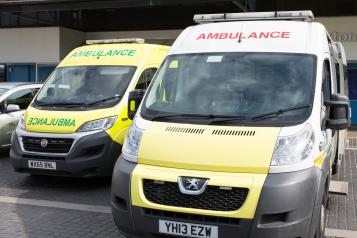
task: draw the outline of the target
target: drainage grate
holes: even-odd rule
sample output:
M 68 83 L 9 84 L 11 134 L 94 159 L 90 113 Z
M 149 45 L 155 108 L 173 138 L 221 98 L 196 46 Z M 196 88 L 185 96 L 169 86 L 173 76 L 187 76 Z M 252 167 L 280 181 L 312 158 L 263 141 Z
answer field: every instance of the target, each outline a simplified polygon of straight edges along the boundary
M 197 134 L 203 134 L 204 130 L 205 131 L 204 129 L 192 128 L 175 127 L 167 127 L 165 130 L 165 131 L 170 132 L 180 133 Z
M 233 130 L 213 130 L 212 135 L 224 135 L 241 136 L 253 136 L 255 135 L 255 131 L 249 131 Z

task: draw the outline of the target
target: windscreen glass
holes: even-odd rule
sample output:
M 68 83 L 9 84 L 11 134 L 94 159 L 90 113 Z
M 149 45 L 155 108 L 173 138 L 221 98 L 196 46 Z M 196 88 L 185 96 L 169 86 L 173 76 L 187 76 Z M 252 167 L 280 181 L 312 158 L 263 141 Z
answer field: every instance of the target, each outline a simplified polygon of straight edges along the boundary
M 125 92 L 131 80 L 136 69 L 135 67 L 109 66 L 88 66 L 84 67 L 72 67 L 58 68 L 54 71 L 40 91 L 34 103 L 34 106 L 45 107 L 54 107 L 59 108 L 63 107 L 67 108 L 86 107 L 110 107 L 118 103 Z
M 161 118 L 159 120 L 184 120 L 204 122 L 216 122 L 223 118 L 228 123 L 262 123 L 269 124 L 277 122 L 294 122 L 306 119 L 311 114 L 315 84 L 316 57 L 312 55 L 280 53 L 214 53 L 212 54 L 196 54 L 172 55 L 168 57 L 157 74 L 143 105 L 142 114 L 149 119 Z M 237 117 L 235 122 L 234 117 Z
M 4 94 L 4 93 L 8 91 L 8 89 L 2 88 L 0 88 L 0 96 Z

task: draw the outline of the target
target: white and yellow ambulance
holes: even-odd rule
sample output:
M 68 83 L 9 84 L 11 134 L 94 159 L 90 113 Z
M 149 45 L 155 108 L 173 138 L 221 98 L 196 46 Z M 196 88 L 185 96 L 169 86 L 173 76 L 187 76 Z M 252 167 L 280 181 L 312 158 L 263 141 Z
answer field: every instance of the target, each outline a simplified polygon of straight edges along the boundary
M 47 80 L 21 120 L 12 138 L 12 146 L 10 154 L 11 161 L 16 171 L 37 174 L 80 176 L 111 176 L 113 167 L 121 152 L 121 148 L 131 120 L 127 116 L 127 108 L 128 92 L 134 89 L 144 91 L 148 86 L 154 74 L 168 52 L 169 47 L 160 45 L 146 44 L 143 39 L 123 39 L 87 41 L 87 45 L 75 49 L 66 56 Z
M 323 237 L 329 183 L 335 158 L 343 157 L 343 150 L 337 150 L 338 141 L 343 142 L 344 138 L 337 133 L 350 125 L 350 112 L 348 99 L 344 94 L 345 77 L 344 73 L 345 59 L 342 45 L 332 41 L 324 26 L 314 21 L 312 11 L 293 12 L 277 12 L 198 15 L 194 19 L 201 24 L 185 29 L 173 45 L 139 106 L 140 99 L 133 91 L 133 97 L 129 96 L 130 112 L 137 110 L 134 121 L 129 130 L 123 148 L 123 152 L 114 169 L 112 181 L 112 210 L 115 221 L 120 231 L 129 237 L 144 237 L 267 238 L 292 238 Z

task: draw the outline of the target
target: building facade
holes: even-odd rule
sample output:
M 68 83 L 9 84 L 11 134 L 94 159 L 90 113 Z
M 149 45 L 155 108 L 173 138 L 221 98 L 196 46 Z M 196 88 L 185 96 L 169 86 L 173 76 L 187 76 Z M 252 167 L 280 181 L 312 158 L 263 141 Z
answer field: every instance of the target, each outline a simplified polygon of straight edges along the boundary
M 32 0 L 9 0 L 0 2 L 0 81 L 43 82 L 61 60 L 71 49 L 84 44 L 87 39 L 128 38 L 135 37 L 144 38 L 148 42 L 170 45 L 185 27 L 194 24 L 192 20 L 194 13 L 211 13 L 257 11 L 293 10 L 310 9 L 315 13 L 316 20 L 324 24 L 334 40 L 342 42 L 345 48 L 348 60 L 349 94 L 353 111 L 352 122 L 357 125 L 357 27 L 357 1 L 351 0 L 303 0 L 299 1 L 279 0 L 172 0 L 168 1 L 160 0 L 135 0 L 131 1 L 109 0 L 80 0 L 44 0 L 40 1 Z

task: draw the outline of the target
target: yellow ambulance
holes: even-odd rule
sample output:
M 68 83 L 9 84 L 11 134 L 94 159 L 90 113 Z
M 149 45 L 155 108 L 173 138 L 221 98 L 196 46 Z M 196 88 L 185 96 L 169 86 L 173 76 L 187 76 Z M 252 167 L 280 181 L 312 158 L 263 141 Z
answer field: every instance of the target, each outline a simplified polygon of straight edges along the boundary
M 87 176 L 111 176 L 113 167 L 120 154 L 124 138 L 131 121 L 127 116 L 127 108 L 128 92 L 135 89 L 144 92 L 168 51 L 168 46 L 149 44 L 144 43 L 143 39 L 128 39 L 98 40 L 87 41 L 87 45 L 75 49 L 66 56 L 47 80 L 42 88 L 29 107 L 23 118 L 19 122 L 18 126 L 12 137 L 12 146 L 10 154 L 11 161 L 15 171 L 36 174 L 89 177 Z

